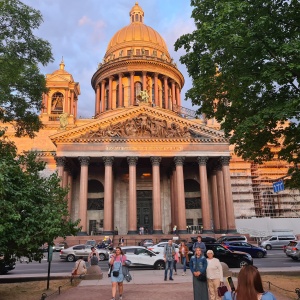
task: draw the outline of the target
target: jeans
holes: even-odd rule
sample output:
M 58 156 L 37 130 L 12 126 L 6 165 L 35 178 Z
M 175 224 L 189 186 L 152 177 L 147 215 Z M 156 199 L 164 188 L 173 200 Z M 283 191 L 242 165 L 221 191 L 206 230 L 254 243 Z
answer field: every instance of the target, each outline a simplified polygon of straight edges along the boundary
M 182 257 L 182 261 L 183 267 L 184 272 L 186 272 L 186 257 Z
M 168 269 L 170 269 L 170 274 L 169 278 L 172 278 L 173 272 L 173 260 L 171 261 L 166 261 L 165 266 L 165 280 L 167 277 L 168 273 Z

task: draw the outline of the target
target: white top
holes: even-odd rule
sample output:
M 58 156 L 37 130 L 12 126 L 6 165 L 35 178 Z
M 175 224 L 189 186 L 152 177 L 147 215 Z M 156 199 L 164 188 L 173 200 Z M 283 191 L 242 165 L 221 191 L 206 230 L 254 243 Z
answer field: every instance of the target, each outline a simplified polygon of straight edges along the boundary
M 210 259 L 207 259 L 208 266 L 207 267 L 206 274 L 208 279 L 215 279 L 219 278 L 222 283 L 223 281 L 223 271 L 222 266 L 219 260 L 220 259 L 214 258 Z

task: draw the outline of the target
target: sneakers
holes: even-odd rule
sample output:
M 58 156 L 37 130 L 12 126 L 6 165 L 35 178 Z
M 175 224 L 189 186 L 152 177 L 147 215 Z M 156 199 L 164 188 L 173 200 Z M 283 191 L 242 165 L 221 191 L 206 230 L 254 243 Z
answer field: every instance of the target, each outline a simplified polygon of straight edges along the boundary
M 186 272 L 184 272 L 183 271 L 182 276 L 186 276 Z
M 121 295 L 120 294 L 119 300 L 122 300 L 123 299 Z
M 174 279 L 173 278 L 169 278 L 169 280 L 173 281 Z
M 167 278 L 164 278 L 164 281 L 167 281 Z

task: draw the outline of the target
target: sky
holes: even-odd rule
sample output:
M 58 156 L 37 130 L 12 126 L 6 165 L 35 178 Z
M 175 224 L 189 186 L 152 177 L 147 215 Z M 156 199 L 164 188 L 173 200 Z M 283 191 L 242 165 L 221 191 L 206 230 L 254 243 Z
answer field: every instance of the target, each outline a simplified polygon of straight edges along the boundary
M 52 73 L 57 70 L 63 57 L 65 65 L 65 70 L 73 75 L 74 80 L 80 84 L 81 93 L 78 105 L 78 117 L 91 118 L 94 114 L 95 104 L 94 106 L 95 94 L 91 84 L 92 75 L 96 72 L 98 64 L 103 59 L 109 42 L 117 31 L 130 24 L 129 12 L 137 1 L 144 11 L 144 23 L 154 29 L 164 38 L 171 56 L 177 64 L 185 79 L 185 84 L 181 92 L 182 106 L 196 110 L 196 106 L 192 107 L 191 100 L 184 101 L 186 91 L 191 88 L 192 84 L 185 67 L 179 61 L 180 56 L 184 54 L 184 50 L 174 51 L 174 44 L 181 35 L 192 32 L 195 28 L 194 21 L 191 17 L 192 9 L 189 0 L 68 0 L 22 0 L 23 3 L 41 12 L 44 21 L 34 35 L 46 40 L 51 44 L 54 62 L 40 68 L 41 72 L 46 75 Z

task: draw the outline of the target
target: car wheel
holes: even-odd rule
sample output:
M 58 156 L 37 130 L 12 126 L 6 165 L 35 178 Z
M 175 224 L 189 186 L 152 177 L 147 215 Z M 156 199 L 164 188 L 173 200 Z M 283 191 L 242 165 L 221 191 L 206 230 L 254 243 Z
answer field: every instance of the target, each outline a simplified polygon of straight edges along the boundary
M 258 252 L 257 253 L 257 257 L 259 258 L 263 258 L 264 257 L 264 253 L 260 251 Z
M 297 261 L 298 259 L 298 257 L 292 257 L 293 260 Z
M 66 259 L 68 262 L 74 262 L 75 260 L 75 256 L 73 255 L 68 255 Z
M 99 253 L 99 257 L 100 261 L 104 261 L 105 259 L 105 254 L 101 253 L 100 255 Z
M 243 259 L 240 263 L 240 268 L 244 267 L 244 266 L 248 265 L 248 262 L 244 260 Z
M 272 248 L 272 246 L 270 245 L 266 245 L 266 249 L 269 250 L 273 249 Z
M 157 261 L 154 266 L 154 269 L 161 270 L 165 269 L 165 262 L 163 261 Z

